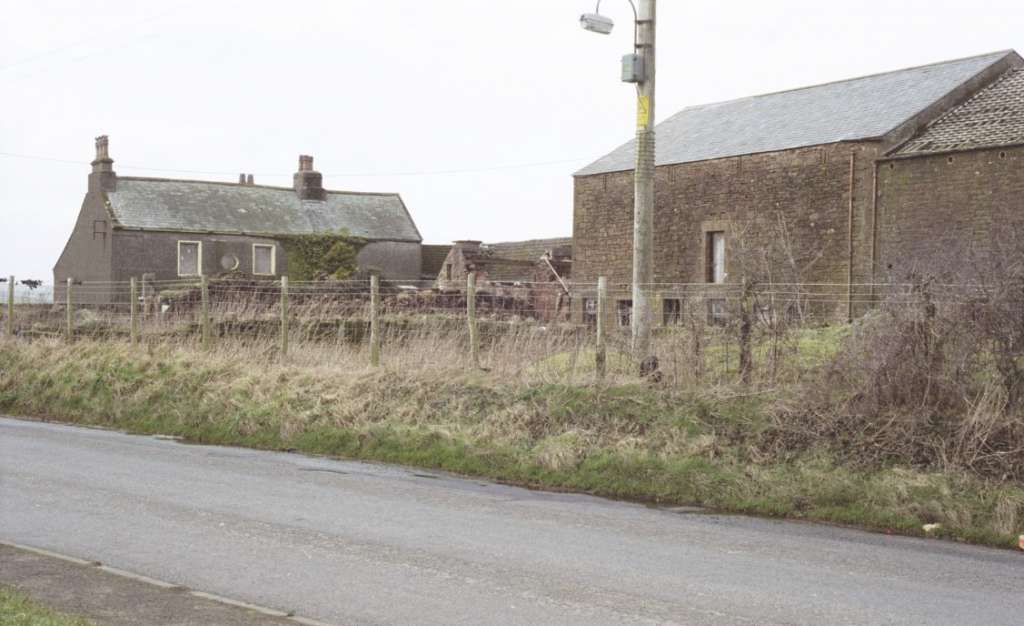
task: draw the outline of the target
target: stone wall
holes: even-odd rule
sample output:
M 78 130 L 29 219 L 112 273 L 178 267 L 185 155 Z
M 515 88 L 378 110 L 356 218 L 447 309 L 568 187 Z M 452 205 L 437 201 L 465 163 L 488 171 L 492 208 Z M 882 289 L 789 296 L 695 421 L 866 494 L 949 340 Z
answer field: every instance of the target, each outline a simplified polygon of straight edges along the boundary
M 1024 146 L 898 158 L 880 162 L 878 168 L 878 221 L 877 242 L 878 264 L 877 279 L 904 282 L 930 277 L 949 280 L 972 279 L 987 270 L 993 255 L 1020 254 L 1024 248 Z
M 655 283 L 706 283 L 706 243 L 708 231 L 725 231 L 727 282 L 738 282 L 744 274 L 764 275 L 769 269 L 777 282 L 797 281 L 846 285 L 852 272 L 854 282 L 862 282 L 870 273 L 871 200 L 874 164 L 880 146 L 871 142 L 835 144 L 658 167 L 656 173 L 655 228 Z M 633 175 L 631 171 L 575 178 L 574 225 L 574 282 L 593 282 L 601 274 L 614 284 L 631 282 L 633 211 Z M 836 315 L 845 316 L 845 305 L 836 305 Z
M 112 280 L 112 245 L 113 230 L 110 218 L 104 206 L 105 198 L 103 192 L 90 190 L 85 196 L 74 227 L 62 253 L 54 267 L 54 302 L 65 302 L 65 287 L 68 277 L 77 281 L 108 282 Z M 79 303 L 100 304 L 109 299 L 105 294 L 83 290 L 73 293 L 72 300 Z

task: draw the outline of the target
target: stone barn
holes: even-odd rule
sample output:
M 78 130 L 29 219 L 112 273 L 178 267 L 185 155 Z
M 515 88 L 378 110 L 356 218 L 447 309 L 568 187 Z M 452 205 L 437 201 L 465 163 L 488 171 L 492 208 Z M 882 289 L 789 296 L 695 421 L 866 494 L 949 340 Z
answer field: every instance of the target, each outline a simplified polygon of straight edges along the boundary
M 769 271 L 777 282 L 819 284 L 831 294 L 830 317 L 851 318 L 865 306 L 864 285 L 905 278 L 928 267 L 940 254 L 947 260 L 991 247 L 992 234 L 1022 216 L 1024 192 L 1024 61 L 1015 51 L 1006 51 L 720 103 L 688 107 L 657 125 L 654 255 L 655 283 L 684 283 L 709 286 L 734 284 L 744 276 L 764 276 Z M 631 282 L 635 150 L 632 140 L 577 172 L 574 177 L 574 282 L 589 283 L 604 275 L 613 283 Z M 609 305 L 610 311 L 628 311 L 631 302 L 625 300 Z M 672 319 L 671 311 L 655 311 L 655 319 Z M 664 307 L 678 307 L 678 301 L 664 300 Z M 585 315 L 587 303 L 582 303 L 577 314 Z

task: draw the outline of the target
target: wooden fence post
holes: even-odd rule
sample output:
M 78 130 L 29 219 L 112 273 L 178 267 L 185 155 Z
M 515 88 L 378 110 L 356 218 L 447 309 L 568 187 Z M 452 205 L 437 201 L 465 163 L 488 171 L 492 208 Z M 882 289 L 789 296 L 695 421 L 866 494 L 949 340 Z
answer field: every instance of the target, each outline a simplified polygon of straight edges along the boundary
M 380 330 L 379 327 L 379 304 L 380 300 L 379 287 L 379 277 L 375 274 L 370 275 L 370 310 L 369 314 L 370 320 L 370 363 L 372 367 L 379 367 L 381 363 Z
M 597 288 L 596 329 L 595 362 L 595 368 L 598 381 L 603 380 L 606 374 L 605 320 L 607 300 L 607 280 L 605 276 L 598 277 Z
M 69 277 L 66 283 L 66 324 L 65 335 L 68 342 L 72 342 L 74 333 L 73 326 L 73 306 L 72 302 L 73 294 L 73 278 Z
M 288 276 L 282 276 L 280 285 L 281 291 L 281 295 L 280 306 L 281 310 L 280 331 L 280 350 L 282 356 L 286 356 L 288 351 L 289 343 L 289 299 Z
M 476 276 L 475 272 L 470 272 L 467 278 L 467 290 L 466 294 L 467 304 L 467 318 L 469 330 L 469 335 L 471 359 L 473 367 L 479 368 L 480 364 L 479 357 L 479 340 L 476 313 Z
M 742 281 L 742 290 L 740 304 L 740 317 L 739 340 L 740 345 L 739 362 L 739 371 L 741 382 L 749 385 L 753 366 L 752 359 L 751 337 L 752 323 L 752 286 L 745 276 Z
M 201 294 L 201 340 L 203 348 L 210 346 L 211 328 L 209 295 L 208 282 L 208 278 L 204 275 L 200 278 Z
M 7 308 L 6 331 L 6 335 L 9 337 L 13 337 L 14 333 L 14 306 L 15 278 L 12 274 L 8 279 Z
M 138 302 L 137 283 L 135 277 L 130 277 L 130 343 L 133 345 L 137 344 L 139 339 L 138 318 Z

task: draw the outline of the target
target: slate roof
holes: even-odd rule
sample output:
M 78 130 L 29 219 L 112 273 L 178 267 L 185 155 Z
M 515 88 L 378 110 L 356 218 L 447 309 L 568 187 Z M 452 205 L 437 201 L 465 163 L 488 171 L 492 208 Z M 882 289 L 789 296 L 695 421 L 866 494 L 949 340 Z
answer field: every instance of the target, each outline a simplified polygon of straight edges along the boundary
M 1024 143 L 1024 69 L 1017 68 L 1010 71 L 963 104 L 953 109 L 936 120 L 923 131 L 894 153 L 900 155 L 941 152 L 982 147 L 991 147 Z
M 225 234 L 239 233 L 269 235 L 294 235 L 346 231 L 351 235 L 373 240 L 421 242 L 421 237 L 399 195 L 327 191 L 325 201 L 300 200 L 293 188 L 287 188 L 212 182 L 128 177 L 118 177 L 115 191 L 108 192 L 109 209 L 118 226 L 126 228 L 180 232 L 211 232 Z
M 572 237 L 558 238 L 540 239 L 511 242 L 502 242 L 484 245 L 496 257 L 513 260 L 534 262 L 539 261 L 545 252 L 554 251 L 568 247 L 571 256 Z
M 787 91 L 686 108 L 657 125 L 657 165 L 674 164 L 847 141 L 882 137 L 970 79 L 1014 52 L 1005 51 Z M 635 141 L 630 141 L 577 172 L 577 176 L 633 170 L 635 157 Z

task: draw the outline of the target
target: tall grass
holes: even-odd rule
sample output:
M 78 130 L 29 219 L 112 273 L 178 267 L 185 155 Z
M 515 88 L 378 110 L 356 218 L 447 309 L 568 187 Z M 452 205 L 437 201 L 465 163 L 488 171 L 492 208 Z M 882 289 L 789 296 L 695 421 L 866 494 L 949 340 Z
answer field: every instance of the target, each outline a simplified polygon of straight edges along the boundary
M 183 343 L 151 343 L 145 346 L 83 340 L 71 345 L 51 340 L 3 342 L 0 352 L 0 411 L 124 429 L 134 432 L 180 435 L 191 441 L 299 451 L 436 468 L 536 487 L 574 490 L 666 504 L 696 504 L 719 510 L 827 521 L 918 535 L 925 523 L 939 523 L 945 536 L 1007 547 L 1024 527 L 1024 491 L 1017 483 L 989 481 L 964 471 L 891 463 L 860 465 L 846 462 L 825 439 L 798 451 L 771 451 L 763 442 L 777 438 L 778 393 L 749 393 L 736 386 L 682 387 L 644 383 L 625 368 L 603 385 L 561 360 L 534 360 L 531 356 L 574 345 L 527 333 L 495 341 L 485 354 L 493 370 L 472 370 L 458 351 L 428 354 L 441 348 L 429 334 L 378 369 L 368 367 L 360 346 L 346 352 L 311 345 L 284 358 L 265 348 L 222 342 L 209 351 Z

